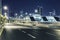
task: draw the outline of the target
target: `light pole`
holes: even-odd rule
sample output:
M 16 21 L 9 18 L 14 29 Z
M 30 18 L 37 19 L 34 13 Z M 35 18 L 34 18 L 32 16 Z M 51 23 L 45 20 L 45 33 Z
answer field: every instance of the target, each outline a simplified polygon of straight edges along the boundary
M 17 22 L 17 13 L 15 13 L 16 19 Z
M 20 15 L 22 19 L 23 16 L 23 11 L 24 10 L 20 11 Z
M 8 15 L 7 17 L 9 11 L 7 6 L 3 6 L 3 8 L 5 12 L 4 14 L 7 19 L 8 19 Z
M 8 23 L 9 21 L 9 11 L 8 6 L 4 5 L 6 6 L 3 6 L 4 12 L 4 14 L 7 20 Z
M 7 19 L 8 19 L 7 12 L 4 13 L 4 14 Z
M 26 20 L 26 16 L 28 15 L 27 11 L 25 14 L 25 19 L 23 20 Z

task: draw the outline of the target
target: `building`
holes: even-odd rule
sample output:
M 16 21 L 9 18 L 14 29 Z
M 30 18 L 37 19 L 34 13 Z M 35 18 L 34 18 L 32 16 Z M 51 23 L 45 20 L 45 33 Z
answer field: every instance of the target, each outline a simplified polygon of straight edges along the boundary
M 0 14 L 2 14 L 2 5 L 1 0 L 0 1 Z

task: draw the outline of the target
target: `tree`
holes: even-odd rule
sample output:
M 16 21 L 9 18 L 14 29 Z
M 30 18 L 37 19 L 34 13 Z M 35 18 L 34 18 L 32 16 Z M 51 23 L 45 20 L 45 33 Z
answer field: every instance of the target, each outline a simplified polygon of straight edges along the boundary
M 3 25 L 4 24 L 6 19 L 5 16 L 4 16 L 0 14 L 0 25 Z

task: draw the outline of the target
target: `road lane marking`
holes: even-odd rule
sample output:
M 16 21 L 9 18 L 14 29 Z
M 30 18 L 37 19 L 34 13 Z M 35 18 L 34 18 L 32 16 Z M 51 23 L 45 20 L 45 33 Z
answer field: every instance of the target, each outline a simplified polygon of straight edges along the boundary
M 26 34 L 29 36 L 33 38 L 37 38 L 36 37 L 30 34 Z
M 48 34 L 54 36 L 55 36 L 57 35 L 46 32 Z
M 25 33 L 27 32 L 23 31 L 21 32 Z
M 29 36 L 33 38 L 37 38 L 36 37 L 30 34 L 26 34 Z M 22 31 L 23 33 L 27 33 L 28 32 Z

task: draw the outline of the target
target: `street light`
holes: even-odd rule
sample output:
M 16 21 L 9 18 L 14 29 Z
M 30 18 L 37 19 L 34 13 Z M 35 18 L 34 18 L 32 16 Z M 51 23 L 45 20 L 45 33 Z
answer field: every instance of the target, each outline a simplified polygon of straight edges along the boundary
M 39 10 L 35 9 L 35 13 L 38 13 L 38 11 Z
M 8 19 L 7 13 L 5 12 L 4 14 L 7 19 Z
M 8 19 L 8 12 L 9 14 L 8 6 L 3 6 L 4 12 L 5 17 Z
M 4 10 L 8 10 L 8 7 L 6 6 L 3 7 Z
M 26 12 L 25 14 L 27 15 L 29 13 Z
M 17 13 L 15 13 L 16 19 L 16 23 L 17 21 Z
M 17 13 L 15 13 L 16 18 L 17 20 Z
M 7 13 L 5 11 L 4 15 L 7 16 Z
M 17 16 L 17 13 L 15 13 L 15 16 Z
M 30 12 L 29 16 L 33 15 L 31 14 Z
M 19 15 L 22 17 L 23 17 L 23 15 Z

